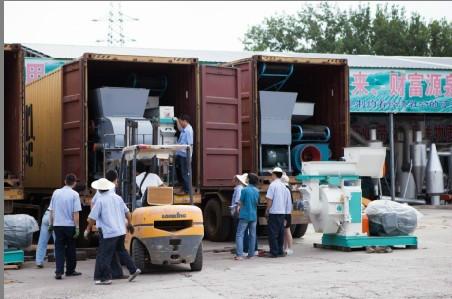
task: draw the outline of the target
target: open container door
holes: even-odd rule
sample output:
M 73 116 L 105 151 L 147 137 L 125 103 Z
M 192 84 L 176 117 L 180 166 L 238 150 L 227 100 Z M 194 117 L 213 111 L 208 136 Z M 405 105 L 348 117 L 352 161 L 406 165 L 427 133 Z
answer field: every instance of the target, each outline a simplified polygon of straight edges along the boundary
M 202 147 L 202 187 L 232 186 L 232 180 L 233 176 L 242 172 L 241 117 L 240 74 L 240 70 L 235 68 L 212 66 L 205 65 L 201 67 L 201 109 Z
M 63 79 L 62 116 L 62 122 L 63 126 L 62 133 L 62 147 L 63 151 L 62 158 L 62 180 L 67 173 L 74 173 L 81 182 L 86 182 L 86 165 L 85 160 L 87 148 L 87 144 L 85 144 L 85 112 L 86 106 L 83 92 L 84 90 L 84 60 L 83 59 L 67 64 L 63 66 Z

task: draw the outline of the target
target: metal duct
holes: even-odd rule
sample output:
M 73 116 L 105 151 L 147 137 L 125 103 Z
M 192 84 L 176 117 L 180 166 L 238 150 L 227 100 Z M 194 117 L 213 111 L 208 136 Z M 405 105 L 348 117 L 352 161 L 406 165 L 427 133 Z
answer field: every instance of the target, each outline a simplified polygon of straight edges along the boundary
M 317 125 L 292 125 L 292 140 L 294 143 L 307 142 L 329 142 L 331 135 L 330 130 L 327 126 Z
M 354 139 L 359 143 L 365 146 L 369 145 L 368 144 L 368 141 L 361 135 L 357 132 L 351 128 L 349 129 L 350 133 L 350 136 Z

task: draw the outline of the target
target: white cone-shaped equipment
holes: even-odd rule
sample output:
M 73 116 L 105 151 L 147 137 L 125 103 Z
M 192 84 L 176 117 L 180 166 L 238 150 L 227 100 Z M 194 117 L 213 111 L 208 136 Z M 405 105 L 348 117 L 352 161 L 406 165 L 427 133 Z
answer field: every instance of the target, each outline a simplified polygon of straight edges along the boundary
M 426 178 L 427 194 L 439 194 L 444 193 L 443 168 L 442 168 L 436 148 L 436 145 L 432 142 L 430 150 L 428 163 L 426 169 Z
M 426 145 L 422 141 L 422 132 L 417 130 L 416 135 L 416 143 L 411 145 L 411 157 L 413 161 L 413 170 L 414 178 L 416 185 L 416 190 L 418 194 L 422 193 L 423 186 L 424 182 L 425 171 L 427 163 L 427 154 Z

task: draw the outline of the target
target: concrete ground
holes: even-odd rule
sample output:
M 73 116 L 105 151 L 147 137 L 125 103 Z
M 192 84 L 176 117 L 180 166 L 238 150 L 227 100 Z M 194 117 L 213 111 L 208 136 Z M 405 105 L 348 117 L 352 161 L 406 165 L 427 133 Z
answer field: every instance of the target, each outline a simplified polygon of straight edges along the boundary
M 189 271 L 187 266 L 175 266 L 137 277 L 135 282 L 129 283 L 125 280 L 115 281 L 109 286 L 95 286 L 93 282 L 94 259 L 78 262 L 78 270 L 83 272 L 83 276 L 64 278 L 60 282 L 53 279 L 54 263 L 48 263 L 44 269 L 35 269 L 33 263 L 27 262 L 21 270 L 5 270 L 5 298 L 111 298 L 297 298 L 452 298 L 452 210 L 420 209 L 425 216 L 415 234 L 419 237 L 419 250 L 402 249 L 384 254 L 375 253 L 369 254 L 364 251 L 344 252 L 313 248 L 312 243 L 320 241 L 321 235 L 313 232 L 311 226 L 304 238 L 296 240 L 294 256 L 274 259 L 256 258 L 239 262 L 233 260 L 231 254 L 227 252 L 214 253 L 212 249 L 222 249 L 233 244 L 204 242 L 204 268 L 201 272 L 193 273 Z M 260 239 L 261 247 L 267 248 L 266 239 Z

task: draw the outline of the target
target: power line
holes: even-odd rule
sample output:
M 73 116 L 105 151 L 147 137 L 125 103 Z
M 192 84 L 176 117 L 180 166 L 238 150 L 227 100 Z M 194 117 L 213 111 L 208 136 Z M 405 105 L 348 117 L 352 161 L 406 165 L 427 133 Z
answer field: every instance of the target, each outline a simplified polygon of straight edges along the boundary
M 110 1 L 109 6 L 108 14 L 106 19 L 94 19 L 90 21 L 97 22 L 106 22 L 108 25 L 107 31 L 107 35 L 106 39 L 99 39 L 95 41 L 99 43 L 106 42 L 108 46 L 119 46 L 123 47 L 128 42 L 135 42 L 136 40 L 127 36 L 125 32 L 124 26 L 125 22 L 134 21 L 139 21 L 139 19 L 134 17 L 129 16 L 123 13 L 122 6 L 120 1 Z

